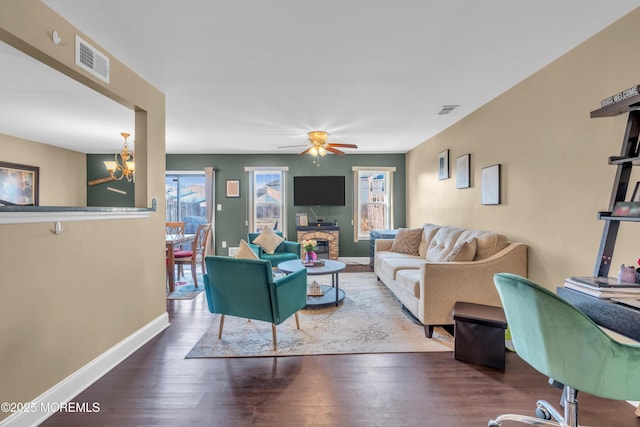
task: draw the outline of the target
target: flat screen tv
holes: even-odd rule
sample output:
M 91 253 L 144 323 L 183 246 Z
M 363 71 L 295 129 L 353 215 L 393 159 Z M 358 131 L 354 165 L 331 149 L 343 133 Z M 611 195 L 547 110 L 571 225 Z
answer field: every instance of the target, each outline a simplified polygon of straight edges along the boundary
M 294 206 L 345 206 L 345 176 L 293 176 L 293 183 L 294 190 L 293 201 Z

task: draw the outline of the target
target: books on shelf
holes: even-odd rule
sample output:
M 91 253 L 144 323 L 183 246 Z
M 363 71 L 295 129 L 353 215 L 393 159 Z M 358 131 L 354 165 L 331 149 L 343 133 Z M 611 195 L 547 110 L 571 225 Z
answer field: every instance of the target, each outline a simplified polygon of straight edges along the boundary
M 599 298 L 609 299 L 613 298 L 640 297 L 640 284 L 619 281 L 615 278 L 605 277 L 575 276 L 565 279 L 564 286 L 571 289 Z

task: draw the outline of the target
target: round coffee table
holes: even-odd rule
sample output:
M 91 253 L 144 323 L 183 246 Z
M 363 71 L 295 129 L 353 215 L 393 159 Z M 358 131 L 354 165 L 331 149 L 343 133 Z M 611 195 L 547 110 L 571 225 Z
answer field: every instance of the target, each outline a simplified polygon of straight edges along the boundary
M 325 264 L 321 266 L 315 266 L 305 267 L 301 260 L 297 259 L 283 262 L 278 264 L 278 269 L 287 274 L 306 268 L 308 276 L 323 275 L 330 274 L 332 278 L 332 286 L 320 285 L 325 295 L 319 296 L 308 295 L 305 308 L 319 308 L 334 304 L 338 306 L 340 301 L 345 300 L 345 292 L 339 288 L 339 272 L 345 269 L 346 265 L 342 262 L 333 260 L 324 260 Z

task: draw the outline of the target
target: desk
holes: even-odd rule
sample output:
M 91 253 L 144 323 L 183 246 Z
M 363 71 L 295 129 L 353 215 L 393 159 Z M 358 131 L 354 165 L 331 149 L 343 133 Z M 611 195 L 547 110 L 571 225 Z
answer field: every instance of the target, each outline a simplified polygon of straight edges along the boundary
M 640 341 L 640 310 L 638 310 L 610 300 L 597 298 L 580 292 L 575 290 L 563 287 L 557 287 L 557 294 L 566 300 L 577 308 L 590 318 L 597 324 L 634 340 Z
M 187 234 L 180 236 L 166 235 L 166 246 L 167 260 L 166 264 L 167 274 L 169 281 L 169 291 L 173 292 L 175 288 L 175 262 L 174 251 L 175 247 L 188 242 L 192 242 L 195 238 L 196 234 Z

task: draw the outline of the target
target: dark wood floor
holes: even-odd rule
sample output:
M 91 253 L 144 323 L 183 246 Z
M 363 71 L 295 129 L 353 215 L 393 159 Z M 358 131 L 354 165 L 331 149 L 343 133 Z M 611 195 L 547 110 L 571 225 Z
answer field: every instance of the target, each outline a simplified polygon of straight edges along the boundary
M 514 353 L 508 353 L 505 372 L 455 361 L 452 353 L 372 354 L 265 358 L 211 359 L 184 359 L 185 355 L 211 325 L 211 316 L 207 309 L 205 296 L 201 294 L 193 301 L 166 301 L 171 326 L 78 396 L 75 402 L 100 403 L 99 413 L 59 413 L 46 420 L 44 426 L 348 426 L 486 426 L 489 419 L 504 412 L 533 415 L 536 399 L 544 398 L 557 405 L 561 393 L 547 384 L 547 379 L 528 366 Z M 640 426 L 640 421 L 629 404 L 580 394 L 580 420 L 583 425 L 614 427 Z

